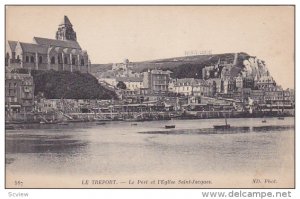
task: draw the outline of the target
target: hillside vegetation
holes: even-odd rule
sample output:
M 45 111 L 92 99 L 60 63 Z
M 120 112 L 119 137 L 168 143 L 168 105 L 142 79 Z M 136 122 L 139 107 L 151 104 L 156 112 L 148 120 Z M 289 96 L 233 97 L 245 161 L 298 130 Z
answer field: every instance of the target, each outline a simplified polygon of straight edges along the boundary
M 51 70 L 49 71 L 32 71 L 32 75 L 34 80 L 35 88 L 35 95 L 41 92 L 44 93 L 44 96 L 49 99 L 58 99 L 62 98 L 71 99 L 109 99 L 116 98 L 116 94 L 113 92 L 106 89 L 100 85 L 95 77 L 90 74 L 86 73 L 75 72 L 63 71 L 57 71 Z
M 233 60 L 235 53 L 226 53 L 222 54 L 201 55 L 182 57 L 178 57 L 163 59 L 154 60 L 138 62 L 130 62 L 129 66 L 133 66 L 133 72 L 142 72 L 153 69 L 169 70 L 173 72 L 171 75 L 172 78 L 202 78 L 202 70 L 205 66 L 217 64 L 220 59 L 221 61 L 228 60 Z M 95 67 L 92 72 L 103 72 L 111 69 L 112 64 L 95 64 L 91 67 Z M 250 56 L 246 53 L 241 52 L 238 53 L 236 66 L 243 68 L 243 61 Z

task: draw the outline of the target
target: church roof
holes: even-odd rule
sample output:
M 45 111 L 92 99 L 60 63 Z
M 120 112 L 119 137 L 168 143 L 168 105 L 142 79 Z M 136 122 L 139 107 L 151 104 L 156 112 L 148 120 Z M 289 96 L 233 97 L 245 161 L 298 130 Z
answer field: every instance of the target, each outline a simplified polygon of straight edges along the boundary
M 64 16 L 63 19 L 59 25 L 67 25 L 72 26 L 72 25 L 68 17 L 66 16 Z
M 11 51 L 13 51 L 14 53 L 17 43 L 17 41 L 10 41 L 9 39 L 8 43 L 10 47 Z
M 77 41 L 69 40 L 60 40 L 50 39 L 46 38 L 34 37 L 34 41 L 38 44 L 42 45 L 51 46 L 61 47 L 68 48 L 81 49 L 81 48 Z
M 35 52 L 42 54 L 47 54 L 48 50 L 49 49 L 45 46 L 43 46 L 36 44 L 26 43 L 20 42 L 21 47 L 24 52 L 26 52 L 37 53 Z

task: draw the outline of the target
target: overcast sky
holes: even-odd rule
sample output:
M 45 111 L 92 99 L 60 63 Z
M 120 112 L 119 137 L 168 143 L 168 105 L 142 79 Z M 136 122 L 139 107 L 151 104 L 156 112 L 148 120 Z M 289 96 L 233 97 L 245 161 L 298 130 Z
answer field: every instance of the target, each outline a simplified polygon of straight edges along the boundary
M 209 6 L 147 6 L 101 6 L 94 7 L 88 6 L 51 6 L 47 7 L 43 6 L 11 6 L 6 8 L 6 39 L 27 42 L 31 42 L 34 36 L 49 38 L 54 38 L 59 24 L 62 20 L 64 15 L 68 16 L 77 34 L 77 39 L 82 48 L 88 51 L 92 63 L 107 63 L 122 62 L 126 57 L 131 61 L 139 61 L 180 56 L 184 56 L 185 51 L 198 50 L 196 51 L 212 50 L 212 53 L 245 52 L 264 60 L 276 81 L 285 88 L 294 88 L 294 8 L 277 6 L 243 7 L 238 6 L 234 7 L 224 6 L 213 7 Z

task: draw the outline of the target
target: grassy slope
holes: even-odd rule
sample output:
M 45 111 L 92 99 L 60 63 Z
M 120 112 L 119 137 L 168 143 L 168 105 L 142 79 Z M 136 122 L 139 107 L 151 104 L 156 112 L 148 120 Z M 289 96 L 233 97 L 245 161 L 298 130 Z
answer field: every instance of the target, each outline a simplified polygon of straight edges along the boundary
M 32 71 L 33 76 L 35 85 L 35 94 L 36 96 L 39 92 L 43 92 L 45 97 L 51 99 L 65 98 L 68 99 L 110 99 L 116 96 L 115 93 L 104 88 L 99 84 L 96 78 L 91 75 L 77 72 L 59 71 L 49 70 L 51 71 Z

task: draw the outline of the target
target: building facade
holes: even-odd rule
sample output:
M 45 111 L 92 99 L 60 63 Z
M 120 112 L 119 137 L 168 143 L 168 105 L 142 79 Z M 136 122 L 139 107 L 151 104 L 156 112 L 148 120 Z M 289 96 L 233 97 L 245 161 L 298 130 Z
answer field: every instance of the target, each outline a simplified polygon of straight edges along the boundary
M 182 94 L 186 96 L 212 96 L 213 92 L 213 88 L 211 84 L 207 81 L 200 79 L 189 78 L 185 78 L 183 79 L 177 79 L 172 82 L 172 92 L 174 92 L 178 94 Z
M 167 93 L 169 90 L 169 84 L 171 71 L 155 70 L 148 71 L 143 73 L 143 84 L 144 88 L 151 90 L 154 93 Z
M 29 112 L 33 110 L 34 100 L 34 88 L 33 77 L 29 74 L 12 73 L 11 71 L 6 71 L 5 78 L 5 103 L 6 113 L 11 113 L 16 112 L 14 113 L 25 112 Z

